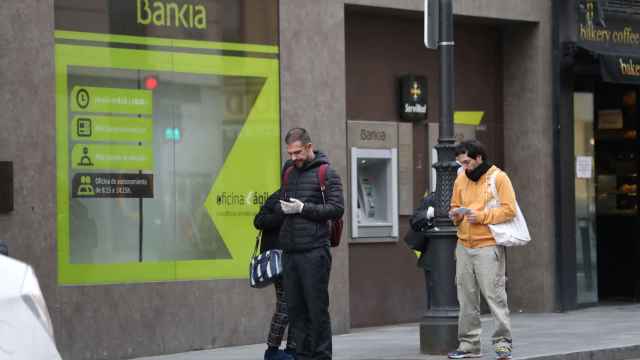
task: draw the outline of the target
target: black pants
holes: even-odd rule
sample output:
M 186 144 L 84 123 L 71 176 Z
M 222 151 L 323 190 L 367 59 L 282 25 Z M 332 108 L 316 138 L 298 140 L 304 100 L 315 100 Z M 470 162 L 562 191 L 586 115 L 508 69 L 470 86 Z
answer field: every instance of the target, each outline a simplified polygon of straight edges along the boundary
M 289 349 L 295 349 L 295 340 L 294 333 L 291 326 L 289 326 L 288 309 L 282 280 L 278 279 L 274 283 L 276 298 L 276 309 L 271 321 L 269 333 L 267 339 L 267 345 L 271 347 L 280 347 L 284 334 L 286 328 L 288 327 L 287 343 L 286 347 Z
M 332 260 L 329 247 L 323 247 L 304 252 L 285 253 L 283 257 L 284 279 L 285 294 L 287 299 L 290 324 L 293 328 L 296 339 L 296 354 L 298 360 L 327 360 L 332 358 L 332 342 L 331 325 L 329 311 L 329 300 L 328 287 Z

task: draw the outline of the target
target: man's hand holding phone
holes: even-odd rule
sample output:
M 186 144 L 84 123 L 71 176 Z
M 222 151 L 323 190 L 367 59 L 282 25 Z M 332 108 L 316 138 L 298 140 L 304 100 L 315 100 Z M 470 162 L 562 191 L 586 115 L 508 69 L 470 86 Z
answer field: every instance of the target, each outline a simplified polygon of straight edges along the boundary
M 449 217 L 456 222 L 461 221 L 464 216 L 467 215 L 473 214 L 473 212 L 471 209 L 464 207 L 461 207 L 453 209 L 449 212 Z
M 304 205 L 300 200 L 293 198 L 289 198 L 289 201 L 286 201 L 280 200 L 280 202 L 283 213 L 288 214 L 297 214 L 301 213 L 304 206 Z
M 478 212 L 474 211 L 469 209 L 469 212 L 466 213 L 467 220 L 470 224 L 474 224 L 479 223 L 478 214 Z

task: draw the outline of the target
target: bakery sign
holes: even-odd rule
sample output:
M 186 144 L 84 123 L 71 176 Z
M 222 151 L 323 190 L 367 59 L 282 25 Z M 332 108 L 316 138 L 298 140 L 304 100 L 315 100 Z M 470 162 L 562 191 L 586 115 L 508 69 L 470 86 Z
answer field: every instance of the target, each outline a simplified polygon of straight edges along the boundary
M 427 117 L 427 81 L 424 76 L 408 75 L 400 77 L 400 95 L 399 108 L 401 120 L 414 121 L 425 120 Z
M 640 21 L 634 14 L 638 9 L 638 5 L 634 2 L 623 2 L 613 3 L 601 0 L 576 0 L 577 19 L 576 36 L 576 45 L 588 50 L 598 57 L 603 80 L 608 82 L 640 84 Z
M 606 1 L 599 0 L 577 0 L 577 18 L 576 37 L 578 45 L 598 52 L 609 51 L 614 51 L 618 53 L 625 53 L 631 51 L 637 51 L 640 46 L 640 22 L 637 17 L 632 14 L 633 9 L 631 9 L 632 3 L 617 5 L 616 8 L 611 8 Z

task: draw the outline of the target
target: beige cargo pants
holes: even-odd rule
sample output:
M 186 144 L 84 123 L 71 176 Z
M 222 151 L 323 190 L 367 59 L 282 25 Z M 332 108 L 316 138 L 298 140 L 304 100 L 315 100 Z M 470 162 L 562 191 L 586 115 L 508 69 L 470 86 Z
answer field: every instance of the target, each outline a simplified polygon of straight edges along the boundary
M 456 277 L 457 293 L 460 309 L 458 327 L 459 350 L 469 352 L 480 352 L 481 346 L 480 295 L 483 295 L 493 316 L 495 327 L 492 339 L 494 344 L 506 346 L 511 350 L 511 326 L 505 286 L 505 249 L 501 246 L 493 246 L 478 248 L 467 248 L 458 243 L 455 253 L 456 259 Z

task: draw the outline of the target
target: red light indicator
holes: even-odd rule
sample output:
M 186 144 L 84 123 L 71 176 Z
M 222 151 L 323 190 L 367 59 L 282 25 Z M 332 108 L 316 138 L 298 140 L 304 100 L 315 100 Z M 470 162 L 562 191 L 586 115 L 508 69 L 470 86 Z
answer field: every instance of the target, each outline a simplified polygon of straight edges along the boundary
M 154 90 L 157 86 L 158 85 L 158 81 L 155 76 L 147 76 L 144 81 L 145 87 L 146 89 L 150 90 Z

